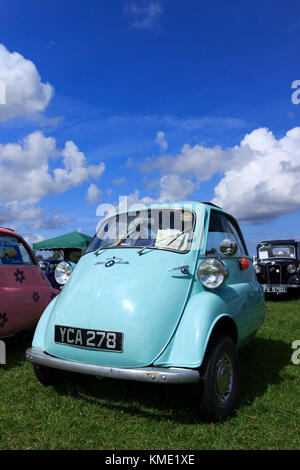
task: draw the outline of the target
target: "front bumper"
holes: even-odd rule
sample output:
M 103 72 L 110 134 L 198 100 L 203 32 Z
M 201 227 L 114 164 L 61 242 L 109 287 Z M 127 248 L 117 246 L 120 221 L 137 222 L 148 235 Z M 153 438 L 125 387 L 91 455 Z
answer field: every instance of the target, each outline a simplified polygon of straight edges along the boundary
M 29 348 L 26 352 L 25 356 L 27 360 L 33 363 L 66 371 L 115 379 L 157 383 L 180 384 L 197 382 L 201 379 L 198 371 L 193 369 L 179 368 L 174 367 L 170 368 L 145 367 L 143 368 L 120 368 L 89 364 L 66 360 L 51 356 L 47 354 L 42 350 L 37 348 Z

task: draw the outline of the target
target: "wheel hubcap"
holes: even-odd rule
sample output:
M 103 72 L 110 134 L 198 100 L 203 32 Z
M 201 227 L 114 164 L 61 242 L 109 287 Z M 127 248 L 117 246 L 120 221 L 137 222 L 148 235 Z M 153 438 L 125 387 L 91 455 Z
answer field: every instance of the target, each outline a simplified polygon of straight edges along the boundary
M 222 357 L 218 360 L 217 364 L 216 375 L 216 393 L 218 400 L 225 401 L 231 393 L 233 380 L 233 370 L 231 361 L 229 356 L 224 353 Z

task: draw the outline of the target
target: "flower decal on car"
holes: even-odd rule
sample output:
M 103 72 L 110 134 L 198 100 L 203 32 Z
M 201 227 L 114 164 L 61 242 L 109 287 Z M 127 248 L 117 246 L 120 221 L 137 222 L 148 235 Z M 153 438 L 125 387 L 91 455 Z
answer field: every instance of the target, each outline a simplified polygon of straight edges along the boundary
M 32 297 L 34 301 L 34 302 L 38 302 L 40 300 L 40 296 L 39 296 L 38 292 L 34 292 L 32 296 Z
M 16 278 L 16 282 L 20 282 L 22 284 L 25 279 L 25 278 L 24 274 L 22 270 L 17 269 L 17 270 L 14 274 L 14 275 Z
M 7 315 L 6 313 L 1 314 L 0 312 L 0 327 L 3 328 L 4 328 L 5 324 L 6 323 L 8 322 Z
M 50 299 L 52 300 L 58 295 L 54 292 L 52 292 L 50 296 Z

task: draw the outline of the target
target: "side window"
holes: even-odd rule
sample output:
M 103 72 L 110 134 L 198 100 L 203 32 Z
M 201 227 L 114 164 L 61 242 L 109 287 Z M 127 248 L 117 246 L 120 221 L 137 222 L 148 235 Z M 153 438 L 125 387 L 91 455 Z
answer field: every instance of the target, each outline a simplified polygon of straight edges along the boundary
M 0 265 L 33 265 L 35 264 L 30 254 L 22 243 L 16 238 L 12 236 L 0 236 Z
M 232 220 L 223 214 L 215 211 L 211 211 L 210 218 L 209 228 L 207 240 L 206 250 L 206 254 L 221 254 L 220 250 L 220 246 L 223 240 L 228 239 L 237 243 L 238 249 L 236 254 L 239 256 L 243 255 L 242 256 L 246 255 L 245 249 L 236 227 Z
M 31 265 L 35 264 L 30 254 L 25 247 L 21 242 L 18 242 L 18 244 L 20 252 L 22 259 L 22 264 L 25 265 Z

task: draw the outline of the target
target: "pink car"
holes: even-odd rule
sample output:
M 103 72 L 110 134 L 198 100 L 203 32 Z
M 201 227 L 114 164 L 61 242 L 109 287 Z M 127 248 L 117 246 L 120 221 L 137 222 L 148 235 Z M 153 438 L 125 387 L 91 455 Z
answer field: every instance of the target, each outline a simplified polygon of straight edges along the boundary
M 35 326 L 48 303 L 60 292 L 52 288 L 52 287 L 40 268 L 38 263 L 30 248 L 20 235 L 19 235 L 12 230 L 0 227 L 0 338 L 4 338 L 15 335 L 17 333 Z

